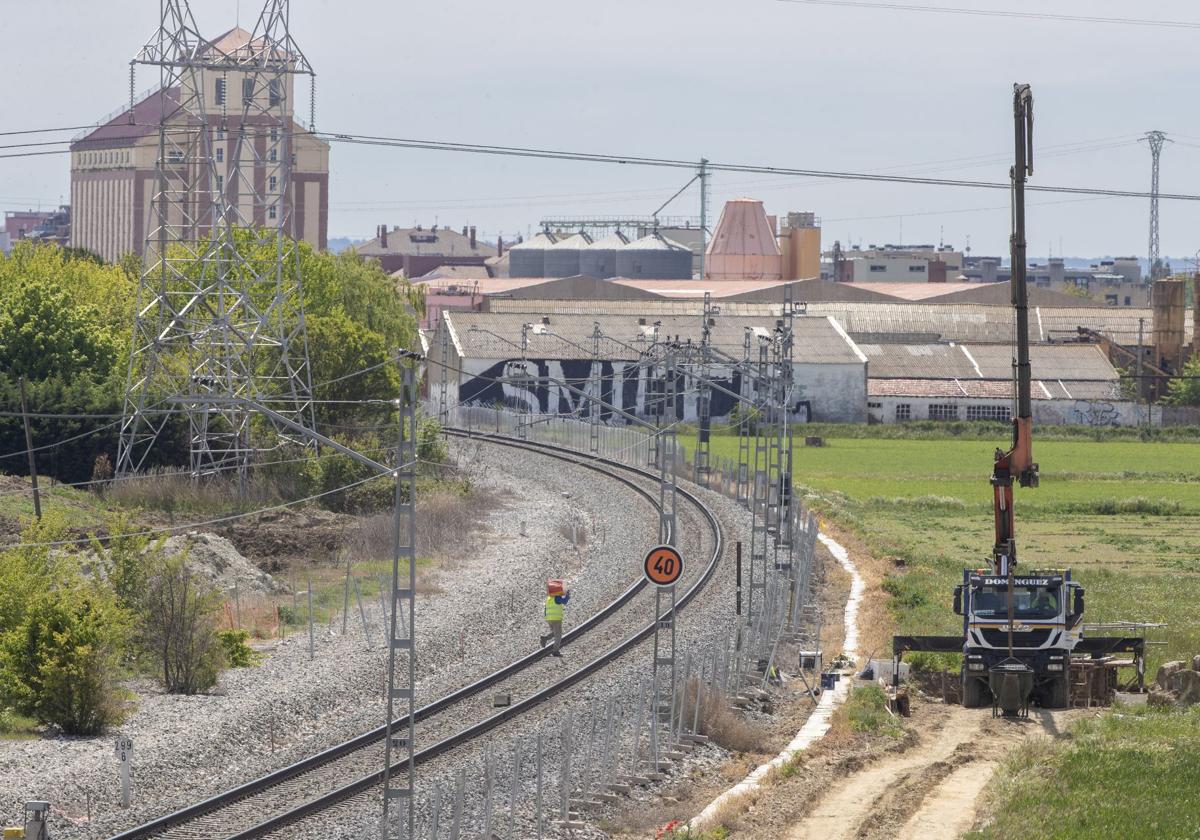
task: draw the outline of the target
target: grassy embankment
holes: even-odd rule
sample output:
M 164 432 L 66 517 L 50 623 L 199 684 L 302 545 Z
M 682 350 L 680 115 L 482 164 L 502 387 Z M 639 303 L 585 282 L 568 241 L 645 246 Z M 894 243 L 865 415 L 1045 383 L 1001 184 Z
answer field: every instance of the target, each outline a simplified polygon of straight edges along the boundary
M 1177 431 L 1147 443 L 1130 430 L 1039 429 L 1034 452 L 1041 466 L 1041 487 L 1016 490 L 1017 537 L 1025 568 L 1070 566 L 1088 591 L 1088 621 L 1139 620 L 1168 623 L 1168 628 L 1149 636 L 1166 644 L 1149 649 L 1151 674 L 1159 662 L 1200 653 L 1200 463 L 1200 444 L 1194 431 Z M 805 428 L 805 433 L 825 435 L 826 447 L 797 449 L 796 480 L 822 515 L 850 529 L 873 551 L 893 561 L 885 587 L 892 597 L 888 608 L 900 633 L 957 633 L 959 619 L 951 613 L 950 595 L 964 565 L 985 565 L 993 542 L 989 478 L 992 448 L 1006 442 L 1004 427 L 922 428 L 898 427 Z M 1195 814 L 1200 811 L 1200 709 L 1184 710 L 1134 709 L 1076 723 L 1069 739 L 1037 741 L 1012 753 L 991 782 L 980 810 L 986 821 L 973 840 L 1023 836 L 1084 840 L 1100 837 L 1151 838 L 1199 838 Z M 717 436 L 713 453 L 736 458 L 736 438 Z

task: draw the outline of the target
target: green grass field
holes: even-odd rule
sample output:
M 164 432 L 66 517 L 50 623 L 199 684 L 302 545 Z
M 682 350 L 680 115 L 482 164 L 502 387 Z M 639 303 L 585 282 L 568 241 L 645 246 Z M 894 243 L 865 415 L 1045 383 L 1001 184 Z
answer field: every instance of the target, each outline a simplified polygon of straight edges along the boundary
M 1039 488 L 1016 488 L 1018 555 L 1023 567 L 1070 567 L 1088 591 L 1087 621 L 1134 620 L 1168 623 L 1169 627 L 1150 636 L 1167 644 L 1150 648 L 1151 669 L 1160 661 L 1200 653 L 1200 502 L 1200 443 L 1062 439 L 1035 442 L 1035 458 L 1041 464 Z M 951 594 L 964 566 L 983 566 L 989 562 L 993 535 L 990 471 L 994 446 L 1005 443 L 1002 428 L 995 439 L 906 439 L 826 436 L 824 447 L 797 447 L 794 478 L 814 508 L 855 532 L 874 551 L 893 560 L 894 570 L 886 583 L 899 633 L 955 633 L 960 621 L 950 609 Z M 716 435 L 712 454 L 737 459 L 737 441 L 733 436 Z
M 1168 623 L 1168 628 L 1150 633 L 1149 676 L 1161 661 L 1200 654 L 1200 441 L 1185 434 L 1144 442 L 1127 433 L 1091 436 L 1092 430 L 1054 429 L 1052 440 L 1035 439 L 1035 458 L 1040 464 L 1041 486 L 1014 491 L 1019 559 L 1024 568 L 1069 566 L 1087 589 L 1086 621 L 1136 620 Z M 964 567 L 988 564 L 993 538 L 990 478 L 993 448 L 1008 443 L 1003 426 L 991 435 L 958 427 L 939 439 L 929 427 L 914 429 L 912 440 L 898 427 L 827 427 L 814 433 L 826 436 L 824 448 L 796 448 L 795 479 L 811 506 L 859 536 L 875 554 L 892 560 L 892 570 L 884 584 L 898 631 L 917 634 L 956 633 L 962 625 L 951 609 L 952 591 Z M 1200 838 L 1200 707 L 1183 710 L 1126 709 L 1075 724 L 1069 738 L 1035 743 L 1012 754 L 991 781 L 980 813 L 985 817 L 982 829 L 969 835 L 974 840 L 1023 837 L 1087 840 L 1098 838 Z M 736 437 L 715 436 L 712 453 L 737 460 Z
M 1001 765 L 986 793 L 980 812 L 985 816 L 983 828 L 966 836 L 971 840 L 998 840 L 1017 837 L 1035 837 L 1047 840 L 1096 840 L 1100 838 L 1134 838 L 1183 840 L 1200 837 L 1200 713 L 1200 706 L 1187 711 L 1164 713 L 1149 709 L 1122 709 L 1119 713 L 1076 722 L 1069 739 L 1056 741 L 1039 740 L 1017 750 Z

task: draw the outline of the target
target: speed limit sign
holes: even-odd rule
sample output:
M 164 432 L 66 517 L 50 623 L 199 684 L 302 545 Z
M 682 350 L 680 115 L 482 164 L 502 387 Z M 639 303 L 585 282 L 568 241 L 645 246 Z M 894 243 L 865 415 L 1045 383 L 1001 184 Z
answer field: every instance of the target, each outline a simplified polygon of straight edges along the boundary
M 650 550 L 647 554 L 644 561 L 644 576 L 651 583 L 661 587 L 666 587 L 675 584 L 682 575 L 683 567 L 683 557 L 675 547 L 667 545 L 660 545 Z

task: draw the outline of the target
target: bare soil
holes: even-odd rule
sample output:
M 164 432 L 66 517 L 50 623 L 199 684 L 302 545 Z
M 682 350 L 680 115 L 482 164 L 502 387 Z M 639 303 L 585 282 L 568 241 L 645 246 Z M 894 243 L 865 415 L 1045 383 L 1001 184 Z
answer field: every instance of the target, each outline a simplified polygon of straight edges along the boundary
M 968 831 L 975 819 L 975 803 L 1004 753 L 1028 737 L 1057 737 L 1074 712 L 1032 712 L 1028 720 L 993 719 L 989 710 L 971 710 L 924 700 L 914 703 L 913 717 L 906 721 L 904 738 L 855 735 L 816 744 L 798 773 L 762 791 L 755 807 L 736 821 L 733 838 L 777 837 L 789 840 L 837 840 L 841 838 L 860 840 L 956 838 Z

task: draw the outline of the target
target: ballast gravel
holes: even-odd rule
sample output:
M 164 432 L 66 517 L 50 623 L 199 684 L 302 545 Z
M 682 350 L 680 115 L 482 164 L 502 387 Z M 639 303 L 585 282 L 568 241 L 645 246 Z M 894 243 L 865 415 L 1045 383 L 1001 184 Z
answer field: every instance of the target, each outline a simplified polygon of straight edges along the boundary
M 52 836 L 66 840 L 106 837 L 240 784 L 380 725 L 384 719 L 385 652 L 382 647 L 382 612 L 377 602 L 365 604 L 372 645 L 368 650 L 353 600 L 347 635 L 341 635 L 341 621 L 317 629 L 314 658 L 310 661 L 307 632 L 269 643 L 261 666 L 226 671 L 213 693 L 188 697 L 164 694 L 146 679 L 128 685 L 138 695 L 134 713 L 117 730 L 95 738 L 48 737 L 25 741 L 0 740 L 0 822 L 17 823 L 25 800 L 44 799 L 52 803 Z M 474 550 L 438 572 L 434 580 L 441 593 L 418 596 L 418 706 L 483 675 L 532 650 L 545 626 L 541 616 L 545 578 L 568 578 L 573 593 L 567 624 L 577 623 L 612 600 L 638 576 L 641 553 L 657 539 L 657 521 L 649 504 L 630 490 L 603 476 L 519 450 L 451 439 L 453 455 L 478 485 L 503 496 L 504 504 L 487 515 Z M 131 809 L 120 809 L 120 785 L 113 744 L 117 734 L 133 739 Z M 336 837 L 314 821 L 290 828 L 285 836 Z M 377 818 L 377 797 L 358 812 Z M 574 522 L 579 549 L 570 541 Z
M 545 704 L 495 729 L 488 735 L 420 767 L 415 802 L 417 833 L 390 836 L 431 836 L 434 803 L 440 803 L 437 837 L 448 837 L 457 798 L 463 837 L 486 836 L 485 827 L 498 837 L 527 838 L 537 837 L 606 838 L 598 824 L 619 814 L 622 800 L 579 815 L 568 823 L 561 822 L 563 761 L 569 753 L 573 799 L 580 795 L 580 774 L 589 770 L 593 794 L 604 779 L 605 743 L 608 739 L 608 767 L 617 774 L 631 772 L 634 750 L 649 751 L 647 727 L 638 727 L 639 711 L 644 715 L 653 643 L 646 641 L 598 673 Z M 727 632 L 734 615 L 735 570 L 733 561 L 736 541 L 749 537 L 750 517 L 744 508 L 721 496 L 686 484 L 713 509 L 723 527 L 725 547 L 715 575 L 700 594 L 679 615 L 677 661 L 681 670 L 689 657 L 697 669 L 723 653 L 730 641 Z M 303 840 L 354 840 L 379 833 L 380 790 L 376 788 L 270 836 Z M 707 525 L 691 504 L 680 501 L 680 545 L 695 573 L 710 560 L 712 548 Z M 713 745 L 705 745 L 684 758 L 664 765 L 664 786 L 685 778 L 695 769 L 716 763 L 727 753 Z M 540 835 L 537 823 L 537 746 L 539 733 L 542 740 L 542 822 Z M 566 652 L 567 664 L 575 668 L 602 651 L 589 646 L 586 651 Z M 511 811 L 514 749 L 520 761 L 515 804 Z M 651 789 L 634 787 L 629 797 L 638 802 L 652 797 Z M 609 716 L 616 720 L 616 737 L 605 739 Z M 570 749 L 564 749 L 564 729 L 572 722 Z M 625 635 L 644 623 L 630 618 Z M 485 820 L 490 800 L 492 816 L 490 827 Z M 629 523 L 628 513 L 616 522 Z M 510 833 L 510 812 L 515 825 Z

